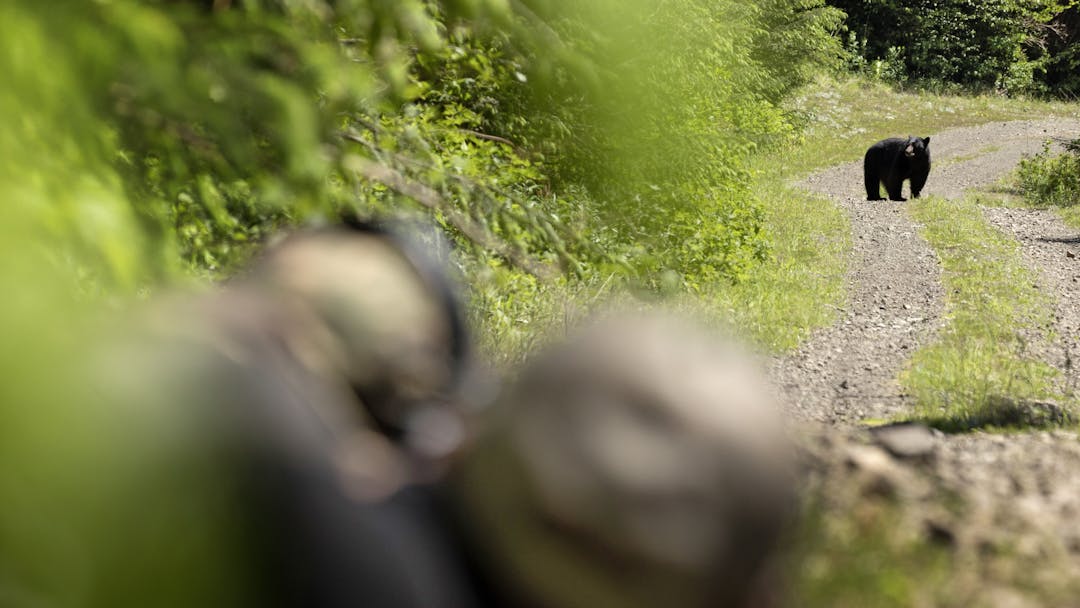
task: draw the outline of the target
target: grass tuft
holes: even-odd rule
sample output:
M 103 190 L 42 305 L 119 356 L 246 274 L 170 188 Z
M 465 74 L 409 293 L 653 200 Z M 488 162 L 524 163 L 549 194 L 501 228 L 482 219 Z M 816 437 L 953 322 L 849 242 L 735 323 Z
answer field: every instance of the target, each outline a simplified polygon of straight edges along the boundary
M 1063 397 L 1054 393 L 1058 371 L 1033 355 L 1033 343 L 1048 339 L 1051 325 L 1049 301 L 1035 286 L 1035 275 L 1023 265 L 1018 243 L 993 228 L 984 218 L 977 198 L 950 200 L 931 197 L 912 201 L 909 209 L 915 220 L 923 225 L 922 233 L 941 258 L 946 296 L 946 323 L 938 341 L 916 352 L 900 380 L 916 402 L 919 416 L 929 423 L 947 431 L 967 430 L 979 426 L 1003 426 L 1023 428 L 1064 423 L 1067 419 L 1023 414 L 1023 407 L 1008 405 L 1041 402 Z
M 964 605 L 971 595 L 951 588 L 951 555 L 948 546 L 932 541 L 922 534 L 914 534 L 898 521 L 908 524 L 905 512 L 891 501 L 875 497 L 856 496 L 843 499 L 819 500 L 809 505 L 795 536 L 789 573 L 788 605 L 794 606 L 898 608 L 919 605 Z

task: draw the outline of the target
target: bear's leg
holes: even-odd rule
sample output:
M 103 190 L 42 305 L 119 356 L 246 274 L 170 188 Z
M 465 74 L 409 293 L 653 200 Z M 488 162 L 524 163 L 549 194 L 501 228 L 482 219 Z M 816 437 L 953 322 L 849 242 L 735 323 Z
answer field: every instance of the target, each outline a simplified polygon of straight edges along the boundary
M 890 200 L 902 202 L 907 200 L 902 195 L 903 179 L 898 179 L 894 176 L 889 176 L 885 182 L 885 186 Z
M 910 181 L 912 198 L 919 198 L 921 192 L 927 180 L 929 171 L 925 171 L 917 172 L 911 176 Z
M 865 184 L 868 201 L 879 201 L 885 199 L 881 195 L 881 182 L 876 174 L 867 173 L 865 177 Z
M 866 153 L 864 160 L 864 181 L 867 194 L 867 200 L 872 201 L 883 200 L 880 193 L 881 184 L 880 161 L 873 148 Z

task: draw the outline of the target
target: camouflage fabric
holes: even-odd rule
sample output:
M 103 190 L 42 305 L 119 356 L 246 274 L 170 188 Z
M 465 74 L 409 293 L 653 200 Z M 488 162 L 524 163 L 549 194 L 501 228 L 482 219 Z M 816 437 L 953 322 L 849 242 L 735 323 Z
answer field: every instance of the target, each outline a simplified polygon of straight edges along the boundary
M 468 361 L 467 341 L 451 284 L 427 256 L 422 255 L 411 241 L 380 231 L 360 231 L 341 228 L 295 234 L 269 251 L 255 266 L 246 282 L 271 301 L 306 309 L 317 323 L 304 329 L 290 345 L 299 361 L 325 374 L 345 379 L 359 397 L 367 415 L 386 433 L 402 436 L 415 450 L 435 456 L 451 451 L 460 437 L 434 437 L 432 428 L 450 428 L 455 413 L 446 406 L 460 399 L 458 392 Z
M 793 504 L 789 453 L 768 392 L 744 352 L 725 341 L 713 340 L 701 328 L 663 316 L 633 316 L 603 321 L 535 359 L 501 401 L 497 419 L 467 458 L 457 482 L 473 541 L 481 551 L 481 561 L 507 595 L 539 607 L 740 606 L 757 597 L 756 583 Z
M 100 599 L 87 605 L 416 606 L 468 606 L 476 604 L 455 550 L 446 540 L 423 486 L 435 479 L 464 436 L 454 397 L 463 366 L 464 336 L 446 288 L 394 238 L 379 231 L 326 229 L 295 234 L 272 248 L 244 276 L 199 297 L 177 296 L 155 302 L 133 324 L 129 337 L 103 349 L 95 391 L 109 410 L 123 413 L 127 424 L 109 435 L 131 472 L 105 495 L 104 516 L 129 512 L 123 533 L 93 547 L 94 553 L 118 555 L 94 576 Z M 130 573 L 138 573 L 138 589 L 129 582 Z

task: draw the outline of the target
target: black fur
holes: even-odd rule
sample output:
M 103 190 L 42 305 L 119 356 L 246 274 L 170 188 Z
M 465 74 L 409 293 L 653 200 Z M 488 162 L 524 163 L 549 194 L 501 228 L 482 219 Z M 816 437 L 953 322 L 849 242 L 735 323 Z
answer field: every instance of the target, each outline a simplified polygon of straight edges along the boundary
M 887 139 L 877 142 L 868 149 L 864 158 L 864 174 L 868 201 L 884 200 L 880 194 L 880 187 L 883 183 L 891 201 L 905 201 L 902 195 L 902 187 L 904 180 L 910 180 L 911 196 L 917 199 L 927 180 L 931 165 L 929 146 L 930 138 L 907 137 Z

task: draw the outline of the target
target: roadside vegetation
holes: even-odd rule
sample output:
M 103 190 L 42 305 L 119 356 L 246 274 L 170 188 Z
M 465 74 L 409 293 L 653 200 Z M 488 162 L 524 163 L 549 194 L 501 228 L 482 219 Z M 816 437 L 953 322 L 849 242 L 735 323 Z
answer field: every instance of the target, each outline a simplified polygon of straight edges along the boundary
M 790 591 L 789 605 L 845 607 L 903 608 L 917 605 L 936 606 L 970 606 L 974 594 L 951 578 L 951 554 L 946 544 L 930 542 L 917 530 L 913 532 L 903 510 L 895 506 L 895 497 L 852 494 L 847 489 L 829 488 L 845 493 L 841 496 L 821 494 L 818 500 L 828 504 L 811 506 L 795 543 L 793 574 L 795 583 Z M 839 517 L 835 514 L 846 511 L 849 516 Z
M 791 350 L 814 329 L 829 324 L 846 296 L 844 281 L 851 234 L 845 216 L 835 204 L 796 185 L 799 179 L 818 169 L 860 159 L 868 142 L 905 133 L 927 135 L 951 128 L 979 125 L 988 122 L 1075 115 L 1077 110 L 1069 103 L 989 95 L 959 95 L 900 92 L 882 83 L 860 78 L 823 76 L 795 91 L 785 107 L 800 130 L 784 145 L 767 146 L 754 155 L 753 190 L 763 212 L 764 238 L 769 244 L 768 254 L 746 276 L 733 280 L 686 284 L 678 274 L 669 273 L 657 279 L 658 291 L 629 290 L 642 306 L 658 299 L 677 300 L 738 329 L 770 353 Z M 478 320 L 491 329 L 483 334 L 490 351 L 511 359 L 540 340 L 547 330 L 565 327 L 626 286 L 616 274 L 556 285 L 530 281 L 511 299 L 500 284 L 488 284 L 484 295 L 494 316 Z M 895 112 L 881 113 L 882 108 L 898 108 Z
M 902 608 L 924 606 L 960 608 L 995 605 L 1002 597 L 1016 600 L 1019 605 L 1048 606 L 1069 605 L 1080 588 L 1067 559 L 1052 551 L 1033 551 L 1007 533 L 986 535 L 977 547 L 963 547 L 951 530 L 950 520 L 966 521 L 972 517 L 964 498 L 951 489 L 935 484 L 934 475 L 904 466 L 906 472 L 892 477 L 879 471 L 853 475 L 836 470 L 818 480 L 800 526 L 793 539 L 793 551 L 784 565 L 790 578 L 785 605 L 848 608 Z M 1014 505 L 1005 510 L 1007 519 Z M 838 468 L 851 463 L 837 463 Z
M 844 37 L 848 67 L 854 71 L 904 87 L 950 91 L 995 91 L 1012 95 L 1035 94 L 1074 98 L 1080 91 L 1076 68 L 1080 58 L 1075 45 L 1080 36 L 1080 8 L 1074 0 L 954 0 L 932 1 L 872 0 L 830 0 L 830 4 L 844 10 L 846 15 Z
M 790 175 L 799 175 L 847 161 L 859 160 L 870 144 L 883 138 L 904 135 L 926 136 L 946 129 L 979 125 L 989 122 L 1076 115 L 1077 107 L 1070 102 L 986 94 L 957 93 L 951 94 L 923 91 L 900 90 L 880 80 L 847 77 L 843 78 L 824 78 L 800 90 L 788 105 L 801 117 L 804 130 L 802 146 L 777 158 Z
M 1065 105 L 1007 97 L 898 92 L 887 72 L 845 71 L 856 57 L 841 34 L 853 26 L 836 7 L 816 0 L 725 1 L 681 0 L 654 14 L 619 3 L 527 3 L 511 9 L 500 3 L 405 3 L 359 0 L 340 4 L 267 0 L 251 3 L 73 4 L 77 19 L 28 1 L 4 7 L 9 39 L 24 49 L 2 103 L 29 128 L 9 131 L 2 143 L 19 217 L 29 225 L 8 242 L 18 251 L 28 235 L 43 235 L 54 267 L 85 295 L 145 292 L 183 279 L 218 280 L 231 274 L 266 238 L 294 226 L 331 220 L 343 213 L 414 218 L 440 227 L 457 246 L 456 264 L 468 289 L 471 319 L 484 349 L 499 363 L 517 360 L 546 333 L 566 326 L 612 294 L 627 294 L 642 302 L 677 298 L 734 324 L 771 351 L 790 349 L 813 328 L 827 324 L 842 297 L 847 231 L 839 209 L 792 188 L 790 181 L 815 169 L 859 157 L 869 141 L 901 133 L 927 134 L 944 128 L 1067 111 Z M 58 67 L 48 77 L 24 68 L 46 61 Z M 26 163 L 60 149 L 64 163 Z M 44 184 L 68 183 L 60 205 Z
M 1065 152 L 1054 152 L 1048 144 L 1040 154 L 1021 161 L 1015 176 L 1015 188 L 1022 197 L 1025 203 L 1036 208 L 1054 208 L 1069 226 L 1080 229 L 1080 139 L 1065 143 Z

